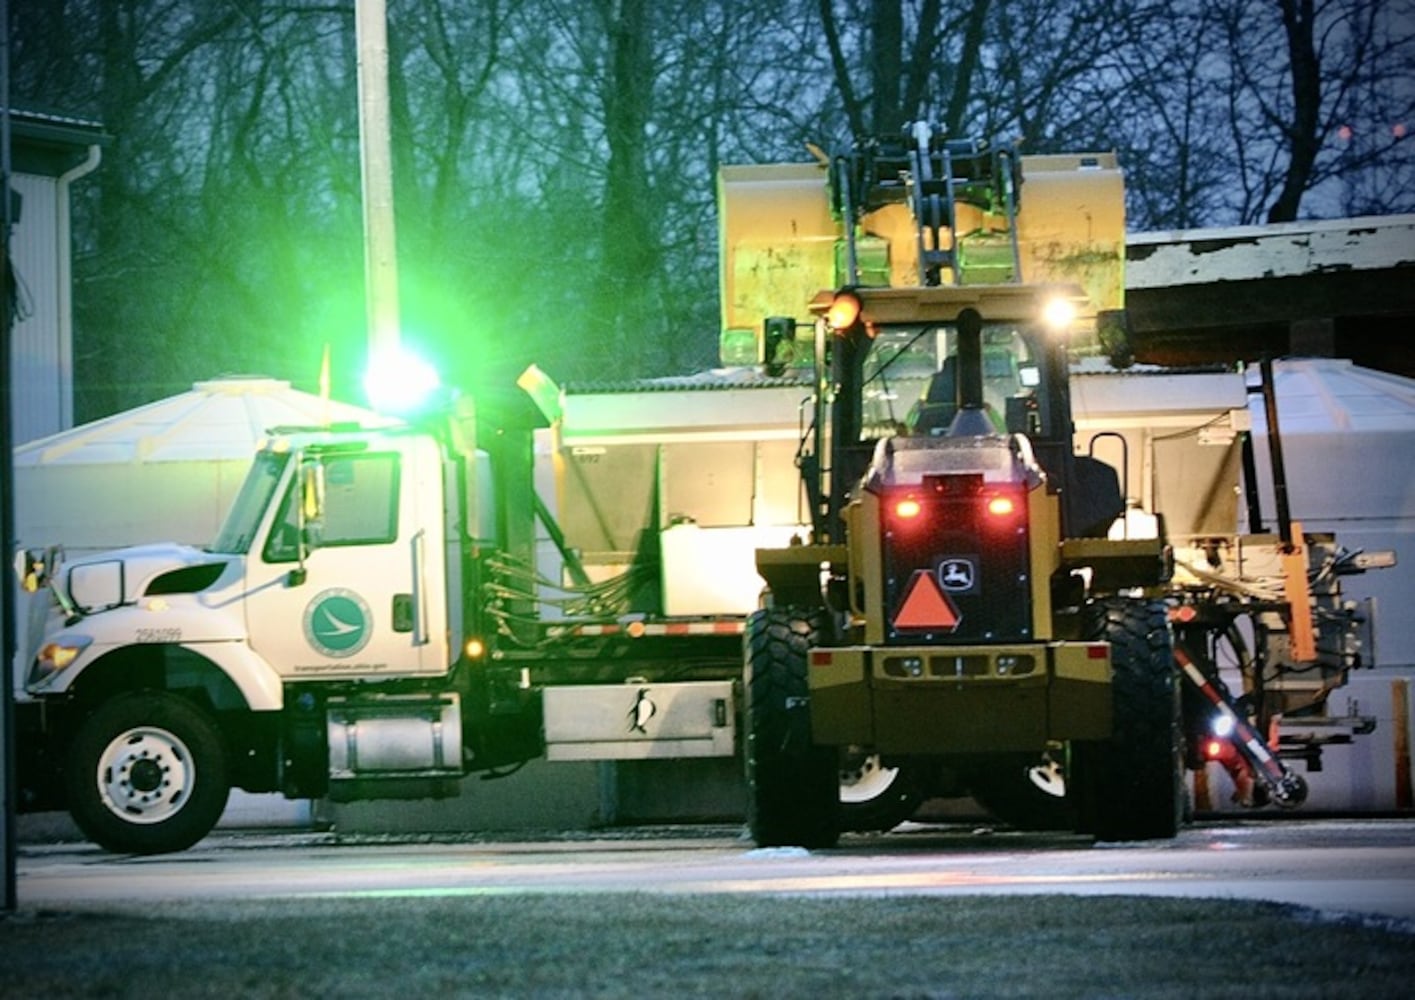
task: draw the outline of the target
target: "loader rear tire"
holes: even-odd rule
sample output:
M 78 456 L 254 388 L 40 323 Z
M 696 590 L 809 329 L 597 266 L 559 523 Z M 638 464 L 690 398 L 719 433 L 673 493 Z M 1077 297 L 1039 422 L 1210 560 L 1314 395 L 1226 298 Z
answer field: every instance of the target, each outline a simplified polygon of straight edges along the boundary
M 824 620 L 821 614 L 784 608 L 770 608 L 755 612 L 747 622 L 744 643 L 746 710 L 746 772 L 748 788 L 748 825 L 753 840 L 759 847 L 795 846 L 814 848 L 834 846 L 839 836 L 839 768 L 836 748 L 816 746 L 812 740 L 807 674 L 809 649 L 818 643 Z
M 1103 842 L 1174 838 L 1185 813 L 1183 742 L 1179 677 L 1164 603 L 1118 598 L 1094 602 L 1085 608 L 1085 634 L 1092 639 L 1103 639 L 1111 643 L 1113 706 L 1112 738 L 1105 741 L 1075 743 L 1072 748 L 1072 768 L 1081 828 Z

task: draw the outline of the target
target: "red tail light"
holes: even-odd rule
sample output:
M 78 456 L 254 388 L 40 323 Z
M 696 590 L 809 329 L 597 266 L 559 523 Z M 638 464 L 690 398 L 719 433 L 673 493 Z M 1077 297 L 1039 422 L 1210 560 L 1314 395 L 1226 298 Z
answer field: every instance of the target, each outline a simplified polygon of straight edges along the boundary
M 897 502 L 894 509 L 895 515 L 899 518 L 907 520 L 917 518 L 922 511 L 922 507 L 918 500 L 911 498 L 906 498 Z
M 1008 496 L 993 496 L 987 502 L 986 509 L 991 516 L 1002 518 L 1009 517 L 1016 512 L 1017 506 L 1014 500 Z

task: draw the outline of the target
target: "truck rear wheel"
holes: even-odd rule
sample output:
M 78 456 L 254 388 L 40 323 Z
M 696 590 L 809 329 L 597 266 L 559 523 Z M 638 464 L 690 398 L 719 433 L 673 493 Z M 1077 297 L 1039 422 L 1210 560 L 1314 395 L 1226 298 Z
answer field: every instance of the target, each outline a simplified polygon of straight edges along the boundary
M 1077 824 L 1075 809 L 1066 792 L 1070 783 L 1056 753 L 1050 751 L 1045 754 L 1005 754 L 991 755 L 970 770 L 967 781 L 968 789 L 974 800 L 995 818 L 1018 830 L 1035 831 L 1072 830 Z
M 1166 608 L 1162 602 L 1120 599 L 1094 602 L 1085 609 L 1087 637 L 1110 641 L 1113 673 L 1114 734 L 1108 741 L 1076 743 L 1071 750 L 1081 828 L 1104 841 L 1174 838 L 1184 815 L 1185 793 L 1180 688 Z
M 186 699 L 168 693 L 147 691 L 125 694 L 98 709 L 81 724 L 69 752 L 65 773 L 70 813 L 83 832 L 102 847 L 117 853 L 152 854 L 184 850 L 203 838 L 220 818 L 230 792 L 221 734 L 207 714 Z
M 746 708 L 746 762 L 748 790 L 748 826 L 757 846 L 800 846 L 810 848 L 833 846 L 839 835 L 839 769 L 836 748 L 815 746 L 812 741 L 807 674 L 809 649 L 817 644 L 822 621 L 818 615 L 785 608 L 771 608 L 755 612 L 748 620 L 744 641 Z
M 893 766 L 885 765 L 878 754 L 852 747 L 842 753 L 839 763 L 840 828 L 844 830 L 863 832 L 888 831 L 911 817 L 918 809 L 924 799 L 923 784 L 916 770 L 907 765 Z

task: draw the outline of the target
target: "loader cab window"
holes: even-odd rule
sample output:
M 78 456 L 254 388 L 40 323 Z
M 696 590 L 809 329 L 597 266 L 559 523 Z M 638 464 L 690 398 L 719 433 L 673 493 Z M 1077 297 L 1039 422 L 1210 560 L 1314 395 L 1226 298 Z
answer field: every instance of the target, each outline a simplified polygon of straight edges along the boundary
M 987 412 L 999 433 L 1024 433 L 1034 437 L 1049 436 L 1049 409 L 1046 404 L 1046 384 L 1042 369 L 1045 359 L 1039 348 L 1039 335 L 1015 323 L 991 323 L 984 326 L 982 337 L 982 371 L 983 397 Z M 936 436 L 946 433 L 957 410 L 957 333 L 949 326 L 934 330 L 934 354 L 936 365 L 916 397 L 907 421 L 910 434 Z
M 396 541 L 398 525 L 399 470 L 397 454 L 360 454 L 352 455 L 326 455 L 307 461 L 298 474 L 292 477 L 262 556 L 270 563 L 297 561 L 302 524 L 307 551 L 326 547 L 385 544 Z
M 932 328 L 914 325 L 881 328 L 873 341 L 863 369 L 863 438 L 878 439 L 905 432 L 907 418 L 912 402 L 919 397 L 938 368 L 937 331 Z

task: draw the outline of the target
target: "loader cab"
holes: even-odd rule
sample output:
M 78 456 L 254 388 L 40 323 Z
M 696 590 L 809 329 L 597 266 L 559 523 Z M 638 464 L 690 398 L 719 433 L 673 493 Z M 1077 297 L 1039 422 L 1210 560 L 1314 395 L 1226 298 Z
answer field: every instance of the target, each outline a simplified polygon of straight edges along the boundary
M 812 307 L 827 328 L 824 370 L 829 376 L 830 438 L 818 452 L 827 458 L 817 531 L 827 537 L 839 537 L 839 513 L 866 472 L 878 441 L 895 436 L 923 438 L 1023 435 L 1052 488 L 1062 493 L 1064 529 L 1070 538 L 1100 534 L 1123 508 L 1118 481 L 1106 465 L 1073 454 L 1066 338 L 1080 295 L 1079 289 L 1009 286 L 844 289 L 818 296 Z M 1069 316 L 1052 314 L 1052 305 L 1071 306 Z M 854 299 L 852 308 L 840 309 L 837 303 Z

